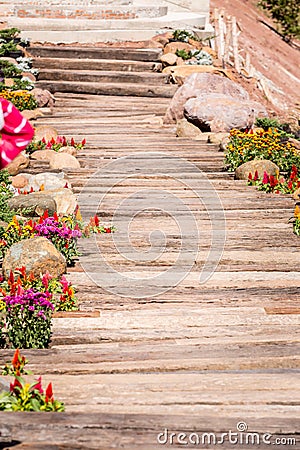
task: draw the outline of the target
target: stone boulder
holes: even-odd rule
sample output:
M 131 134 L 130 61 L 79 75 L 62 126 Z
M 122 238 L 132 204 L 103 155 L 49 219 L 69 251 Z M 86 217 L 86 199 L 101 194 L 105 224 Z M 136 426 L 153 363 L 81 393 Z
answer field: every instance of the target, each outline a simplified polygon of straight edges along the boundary
M 172 66 L 176 64 L 178 57 L 173 53 L 166 53 L 168 54 L 164 54 L 160 57 L 160 61 L 164 64 L 168 66 Z
M 24 77 L 33 82 L 33 83 L 36 82 L 36 77 L 30 72 L 22 72 L 22 77 Z
M 207 142 L 212 144 L 216 144 L 220 146 L 224 141 L 229 141 L 229 134 L 220 132 L 221 133 L 208 133 L 208 137 Z
M 22 153 L 20 153 L 13 161 L 6 166 L 7 171 L 8 169 L 9 174 L 13 176 L 18 174 L 29 166 L 29 158 L 27 157 Z
M 251 172 L 253 178 L 257 170 L 259 178 L 263 178 L 265 171 L 270 175 L 274 176 L 279 173 L 279 169 L 277 165 L 271 161 L 267 160 L 253 160 L 245 163 L 238 167 L 235 172 L 235 179 L 242 180 L 248 180 L 249 174 Z
M 33 88 L 35 89 L 31 90 L 31 93 L 37 101 L 38 107 L 53 107 L 55 102 L 55 98 L 54 97 L 48 90 L 44 90 L 40 88 Z
M 17 189 L 20 189 L 25 188 L 26 185 L 28 185 L 28 181 L 29 181 L 28 177 L 25 176 L 20 174 L 21 175 L 17 175 L 13 177 L 12 176 L 11 182 L 12 180 L 12 186 Z
M 21 114 L 28 120 L 34 120 L 38 118 L 38 117 L 42 117 L 44 114 L 38 109 L 34 109 L 36 110 L 25 110 L 21 111 Z
M 77 199 L 75 194 L 73 194 L 72 190 L 67 188 L 62 188 L 58 189 L 52 190 L 47 190 L 39 192 L 41 198 L 43 196 L 52 198 L 56 205 L 56 212 L 61 215 L 71 215 L 75 211 L 77 204 Z M 28 194 L 31 195 L 33 194 Z
M 196 48 L 192 45 L 188 43 L 179 41 L 175 41 L 177 42 L 171 42 L 167 44 L 164 48 L 164 54 L 172 53 L 175 54 L 177 50 L 184 50 L 187 52 L 188 52 L 195 49 Z
M 43 139 L 47 140 L 45 141 L 50 141 L 52 138 L 55 139 L 57 138 L 58 134 L 57 130 L 53 127 L 48 126 L 44 125 L 40 125 L 35 128 L 34 139 L 35 141 L 39 141 Z
M 295 190 L 293 194 L 293 198 L 297 203 L 300 199 L 300 188 L 299 188 Z
M 43 237 L 35 237 L 35 238 L 23 240 L 12 245 L 5 255 L 2 268 L 4 277 L 8 279 L 11 271 L 24 266 L 26 269 L 27 273 L 33 272 L 35 276 L 39 276 L 40 274 L 44 274 L 48 271 L 53 277 L 60 277 L 65 273 L 67 268 L 66 261 L 64 257 L 49 240 Z
M 53 190 L 57 189 L 64 188 L 66 184 L 71 188 L 71 184 L 64 178 L 64 174 L 62 172 L 58 173 L 43 172 L 35 175 L 27 174 L 22 174 L 28 178 L 28 185 L 25 187 L 28 192 L 31 188 L 35 191 L 38 191 L 42 186 L 44 190 Z
M 44 149 L 46 150 L 38 150 L 33 152 L 30 157 L 34 160 L 41 161 L 50 162 L 51 159 L 56 152 L 53 150 L 48 150 Z
M 23 195 L 21 194 L 13 197 L 8 200 L 8 204 L 11 209 L 23 215 L 31 217 L 38 216 L 42 216 L 47 210 L 51 217 L 57 209 L 55 200 L 49 195 L 45 195 L 41 192 L 31 193 L 32 194 Z
M 71 146 L 64 146 L 59 149 L 58 153 L 65 153 L 69 154 L 73 156 L 76 156 L 78 152 L 78 151 L 75 147 Z
M 76 169 L 80 168 L 80 164 L 78 160 L 73 156 L 67 153 L 56 153 L 54 154 L 50 161 L 50 168 L 53 169 Z
M 171 123 L 176 122 L 184 117 L 184 107 L 187 101 L 200 95 L 207 95 L 213 93 L 223 94 L 244 101 L 249 100 L 249 96 L 246 90 L 244 89 L 238 84 L 222 76 L 210 73 L 194 73 L 186 79 L 184 83 L 176 92 L 169 106 L 164 119 L 164 123 Z
M 250 127 L 254 124 L 256 117 L 267 117 L 267 112 L 264 106 L 256 102 L 248 100 L 243 100 L 223 94 L 203 94 L 193 98 L 189 99 L 184 106 L 184 114 L 187 119 L 201 129 L 201 131 L 224 132 L 228 132 L 232 129 L 242 129 Z
M 185 119 L 182 119 L 177 122 L 177 128 L 176 133 L 177 137 L 194 139 L 203 133 L 201 131 L 198 127 L 190 123 Z

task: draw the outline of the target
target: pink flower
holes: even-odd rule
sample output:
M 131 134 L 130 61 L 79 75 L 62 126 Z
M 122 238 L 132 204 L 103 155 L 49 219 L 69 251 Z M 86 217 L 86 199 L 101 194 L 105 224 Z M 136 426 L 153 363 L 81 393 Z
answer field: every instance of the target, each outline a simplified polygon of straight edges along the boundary
M 270 180 L 269 181 L 269 176 L 265 170 L 264 175 L 262 181 L 263 184 L 268 184 Z

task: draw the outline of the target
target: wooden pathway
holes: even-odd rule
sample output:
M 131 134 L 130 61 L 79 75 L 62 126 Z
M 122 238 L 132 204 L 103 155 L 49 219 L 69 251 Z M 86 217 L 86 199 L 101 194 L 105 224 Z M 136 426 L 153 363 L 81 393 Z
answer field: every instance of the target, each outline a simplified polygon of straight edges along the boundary
M 87 138 L 88 146 L 78 155 L 83 169 L 67 173 L 77 193 L 81 192 L 85 182 L 96 171 L 92 184 L 83 191 L 90 194 L 90 200 L 81 205 L 83 215 L 93 215 L 93 199 L 109 189 L 114 178 L 126 178 L 111 189 L 102 203 L 101 213 L 103 220 L 109 223 L 117 207 L 122 201 L 140 190 L 167 189 L 189 207 L 201 229 L 198 254 L 190 272 L 182 282 L 159 295 L 142 298 L 134 281 L 129 295 L 120 298 L 112 284 L 106 290 L 96 285 L 78 264 L 70 273 L 70 279 L 78 286 L 81 310 L 100 311 L 100 317 L 66 318 L 54 319 L 53 345 L 46 351 L 25 351 L 33 371 L 54 384 L 55 396 L 66 403 L 66 414 L 0 414 L 1 423 L 9 426 L 14 439 L 22 443 L 15 447 L 19 449 L 97 449 L 120 448 L 145 450 L 164 447 L 157 442 L 157 436 L 166 429 L 177 434 L 166 448 L 211 448 L 207 440 L 201 445 L 179 445 L 178 432 L 195 433 L 237 431 L 239 421 L 247 424 L 249 432 L 272 433 L 271 443 L 275 445 L 275 437 L 295 440 L 277 442 L 276 448 L 299 448 L 300 391 L 299 364 L 299 238 L 293 235 L 289 219 L 293 214 L 293 201 L 287 197 L 260 193 L 222 171 L 223 156 L 215 146 L 196 141 L 177 139 L 173 127 L 162 126 L 161 119 L 170 100 L 163 98 L 114 97 L 78 94 L 58 94 L 54 116 L 39 119 L 38 123 L 56 126 L 60 134 L 78 139 Z M 205 173 L 220 197 L 225 209 L 227 238 L 219 266 L 211 278 L 204 284 L 199 284 L 199 276 L 210 245 L 210 218 L 190 186 L 194 175 L 180 172 L 180 164 L 175 178 L 161 176 L 162 159 L 156 158 L 157 172 L 149 170 L 149 176 L 140 177 L 136 166 L 133 177 L 128 178 L 126 161 L 118 174 L 104 167 L 118 158 L 144 152 L 165 152 L 167 160 L 176 157 L 192 162 Z M 100 254 L 95 253 L 92 241 L 83 241 L 83 252 L 88 256 L 91 275 L 104 270 L 99 254 L 118 272 L 142 279 L 173 266 L 180 251 L 180 232 L 169 214 L 152 210 L 160 199 L 154 194 L 148 198 L 152 214 L 146 211 L 134 217 L 130 234 L 132 250 L 149 251 L 149 232 L 158 228 L 166 233 L 166 249 L 156 261 L 134 262 L 118 253 L 111 235 L 101 235 L 98 240 Z M 130 203 L 120 211 L 125 223 L 134 212 L 134 204 Z M 197 247 L 197 238 L 186 229 L 189 248 Z M 234 445 L 227 441 L 219 447 L 226 449 L 250 447 L 241 443 Z M 1 351 L 1 362 L 8 360 L 12 351 Z M 269 448 L 268 443 L 262 441 L 251 448 Z M 183 207 L 176 210 L 175 217 L 181 216 L 186 211 Z M 121 236 L 119 243 L 124 244 L 125 236 Z M 156 294 L 154 279 L 152 287 Z

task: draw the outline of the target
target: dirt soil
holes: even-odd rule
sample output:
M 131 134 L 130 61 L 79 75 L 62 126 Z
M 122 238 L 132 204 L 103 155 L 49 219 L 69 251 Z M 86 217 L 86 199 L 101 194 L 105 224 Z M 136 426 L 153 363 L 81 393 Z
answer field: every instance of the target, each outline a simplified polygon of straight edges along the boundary
M 261 21 L 263 21 L 271 26 L 275 27 L 274 23 L 266 17 L 264 13 L 255 6 L 257 2 L 252 0 L 211 0 L 211 12 L 216 8 L 225 8 L 225 13 L 236 16 L 241 32 L 239 38 L 239 47 L 250 54 L 252 65 L 260 72 L 275 84 L 285 95 L 285 100 L 289 105 L 290 110 L 296 110 L 300 117 L 300 80 L 299 76 L 300 70 L 300 47 L 293 47 L 287 43 L 274 31 Z M 247 83 L 251 97 L 262 97 L 262 94 L 258 92 L 252 82 L 246 82 L 240 78 L 240 82 L 247 88 Z

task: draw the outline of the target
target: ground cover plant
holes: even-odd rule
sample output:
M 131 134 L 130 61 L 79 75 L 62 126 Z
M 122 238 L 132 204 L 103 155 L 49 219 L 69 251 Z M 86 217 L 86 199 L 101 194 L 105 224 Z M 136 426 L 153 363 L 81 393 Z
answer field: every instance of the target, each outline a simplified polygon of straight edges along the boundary
M 62 147 L 73 147 L 77 150 L 81 150 L 86 145 L 86 139 L 84 139 L 80 142 L 76 142 L 73 137 L 69 140 L 64 136 L 58 136 L 47 141 L 44 137 L 42 140 L 34 140 L 26 147 L 26 152 L 30 154 L 35 151 L 42 150 L 53 150 L 58 152 Z

